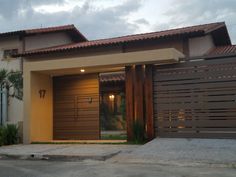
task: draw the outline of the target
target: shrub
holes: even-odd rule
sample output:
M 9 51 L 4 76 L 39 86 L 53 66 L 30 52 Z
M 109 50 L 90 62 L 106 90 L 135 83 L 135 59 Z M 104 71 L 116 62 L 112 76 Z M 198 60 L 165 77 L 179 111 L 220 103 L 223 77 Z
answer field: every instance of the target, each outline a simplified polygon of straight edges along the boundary
M 0 146 L 4 145 L 3 144 L 3 136 L 2 138 L 3 127 L 0 127 Z
M 135 121 L 133 124 L 133 137 L 134 143 L 139 144 L 143 143 L 145 140 L 145 133 L 143 124 L 138 121 Z
M 19 139 L 18 134 L 18 127 L 16 125 L 12 124 L 9 124 L 5 126 L 2 129 L 2 139 L 3 145 L 8 145 L 17 144 Z

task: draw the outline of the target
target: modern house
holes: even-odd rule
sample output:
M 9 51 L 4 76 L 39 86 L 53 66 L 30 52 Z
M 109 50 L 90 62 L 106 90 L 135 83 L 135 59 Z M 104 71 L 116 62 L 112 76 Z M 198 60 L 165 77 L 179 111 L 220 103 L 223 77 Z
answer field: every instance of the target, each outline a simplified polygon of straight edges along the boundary
M 73 42 L 78 42 L 84 40 L 84 38 L 76 28 L 72 25 L 69 25 L 61 27 L 54 28 L 35 30 L 25 30 L 9 32 L 4 33 L 0 33 L 0 69 L 6 69 L 9 71 L 19 71 L 23 72 L 23 58 L 21 57 L 13 58 L 11 55 L 18 53 L 21 53 L 25 51 L 42 48 L 49 47 L 66 44 L 69 44 Z M 23 122 L 23 101 L 14 97 L 7 97 L 5 92 L 1 92 L 1 106 L 0 110 L 1 114 L 1 124 L 11 123 L 18 124 L 21 131 Z
M 236 46 L 232 45 L 225 23 L 216 23 L 194 26 L 163 31 L 90 41 L 79 32 L 73 25 L 39 29 L 18 31 L 0 34 L 0 47 L 7 50 L 12 49 L 18 49 L 18 53 L 12 52 L 13 61 L 23 64 L 24 88 L 23 132 L 25 143 L 57 140 L 100 139 L 101 130 L 100 123 L 100 104 L 106 94 L 113 103 L 116 97 L 116 89 L 125 91 L 127 139 L 132 140 L 134 122 L 138 122 L 144 127 L 146 134 L 149 139 L 156 137 L 173 137 L 236 138 L 236 63 L 235 59 L 236 51 Z M 17 40 L 18 45 L 12 48 L 6 47 L 1 47 L 4 43 L 10 43 L 10 39 Z M 115 110 L 114 103 L 111 110 Z

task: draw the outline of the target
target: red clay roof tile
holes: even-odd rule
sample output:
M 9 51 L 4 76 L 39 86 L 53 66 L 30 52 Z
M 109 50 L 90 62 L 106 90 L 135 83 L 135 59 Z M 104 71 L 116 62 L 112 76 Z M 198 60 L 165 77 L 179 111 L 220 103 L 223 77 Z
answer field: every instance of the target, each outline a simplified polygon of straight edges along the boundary
M 114 73 L 104 74 L 100 75 L 100 80 L 102 83 L 114 81 L 113 82 L 125 81 L 125 73 L 121 72 L 123 73 L 119 72 L 121 73 Z
M 224 22 L 218 22 L 220 23 L 215 23 L 200 25 L 188 27 L 174 29 L 156 32 L 147 33 L 131 35 L 119 37 L 104 39 L 88 41 L 84 42 L 74 43 L 66 45 L 58 46 L 54 47 L 35 50 L 27 51 L 21 54 L 15 55 L 18 56 L 24 56 L 36 54 L 44 54 L 53 52 L 57 52 L 70 50 L 75 49 L 90 47 L 105 45 L 111 45 L 125 43 L 134 41 L 138 41 L 150 39 L 158 39 L 162 38 L 178 36 L 185 35 L 191 36 L 198 35 L 205 35 L 213 31 L 222 27 L 226 27 Z
M 41 33 L 45 33 L 52 32 L 61 31 L 74 29 L 76 27 L 73 25 L 64 25 L 66 26 L 62 26 L 50 27 L 45 28 L 29 29 L 25 30 L 26 34 L 30 34 Z
M 216 47 L 211 50 L 207 53 L 205 57 L 207 58 L 211 58 L 225 56 L 229 56 L 236 55 L 236 45 L 226 45 L 228 46 L 224 46 Z
M 82 37 L 83 41 L 87 41 L 87 40 L 84 36 L 84 35 L 79 32 L 77 28 L 73 25 L 65 25 L 63 26 L 50 27 L 42 28 L 30 29 L 14 31 L 10 32 L 0 33 L 0 36 L 7 36 L 20 35 L 22 36 L 34 34 L 45 33 L 57 32 L 64 31 L 71 31 L 75 33 L 75 35 L 78 35 L 81 39 Z

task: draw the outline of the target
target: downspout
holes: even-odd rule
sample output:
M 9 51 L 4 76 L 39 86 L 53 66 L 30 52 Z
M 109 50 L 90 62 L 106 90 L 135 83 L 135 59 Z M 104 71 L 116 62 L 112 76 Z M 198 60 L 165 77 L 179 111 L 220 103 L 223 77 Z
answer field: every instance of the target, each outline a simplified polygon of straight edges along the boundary
M 0 112 L 1 116 L 0 114 L 1 118 L 1 126 L 5 125 L 6 121 L 7 123 L 8 117 L 8 94 L 7 89 L 4 89 L 2 84 L 1 83 L 0 90 L 0 97 L 1 103 L 0 110 L 1 108 Z
M 4 125 L 8 120 L 8 104 L 9 102 L 8 97 L 9 99 L 8 95 L 8 91 L 6 88 L 3 93 L 3 97 L 4 95 L 3 99 L 3 103 L 5 103 L 5 107 L 4 108 L 3 113 L 5 113 Z

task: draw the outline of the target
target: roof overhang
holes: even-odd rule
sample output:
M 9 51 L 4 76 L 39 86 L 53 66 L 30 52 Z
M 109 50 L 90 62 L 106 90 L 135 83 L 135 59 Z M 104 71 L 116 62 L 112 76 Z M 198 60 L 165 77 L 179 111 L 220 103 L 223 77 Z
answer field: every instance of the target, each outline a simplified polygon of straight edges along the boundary
M 219 27 L 210 32 L 208 32 L 212 34 L 213 40 L 216 46 L 219 46 L 232 45 L 231 40 L 229 35 L 228 30 L 226 26 L 227 25 L 223 25 Z
M 143 51 L 126 53 L 112 54 L 102 55 L 83 57 L 77 57 L 61 59 L 49 59 L 47 60 L 43 59 L 39 61 L 26 60 L 24 63 L 24 73 L 28 71 L 38 71 L 53 75 L 58 75 L 58 73 L 69 74 L 75 74 L 79 73 L 80 68 L 84 68 L 90 72 L 97 72 L 101 71 L 101 68 L 107 68 L 107 71 L 110 71 L 111 68 L 118 68 L 131 65 L 146 64 L 166 64 L 177 63 L 181 58 L 185 58 L 183 54 L 177 50 L 173 48 L 168 48 L 164 49 L 151 50 Z

